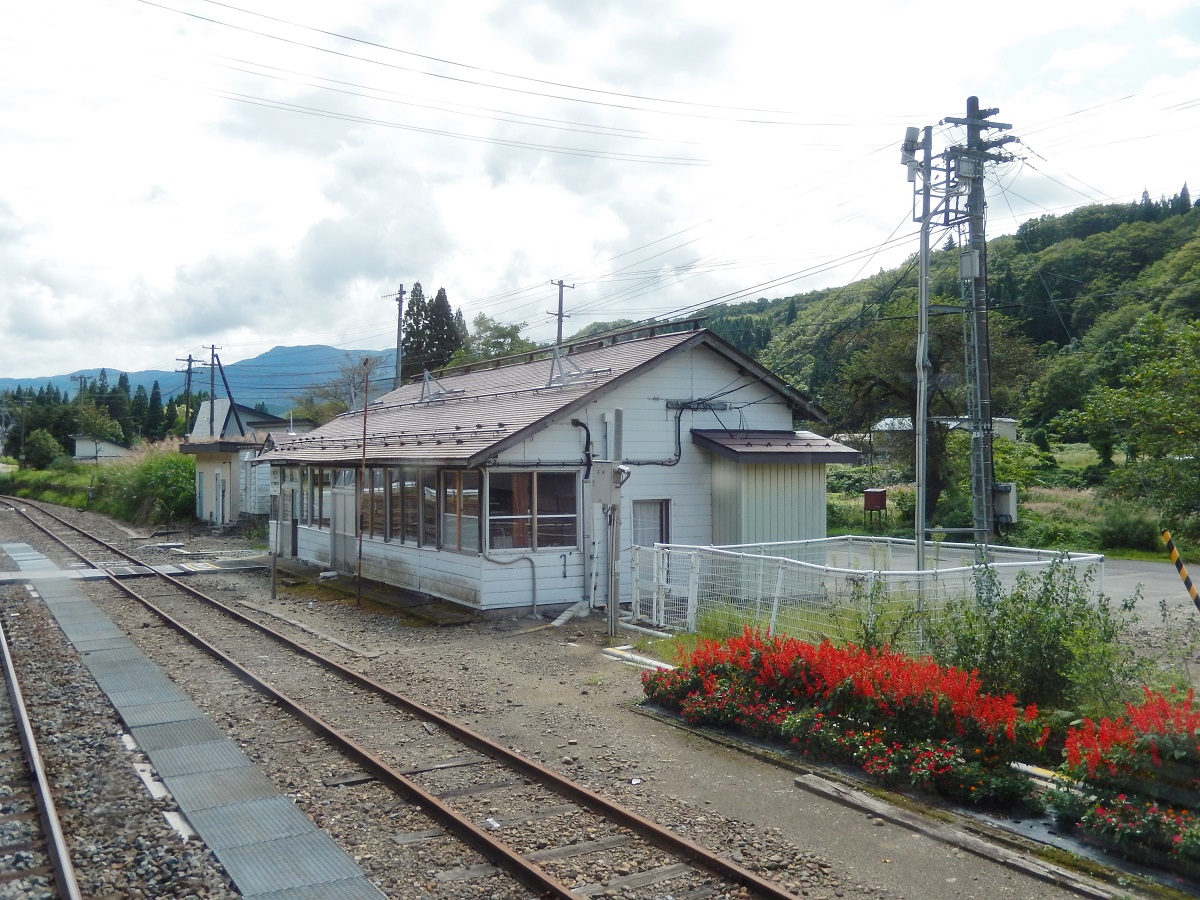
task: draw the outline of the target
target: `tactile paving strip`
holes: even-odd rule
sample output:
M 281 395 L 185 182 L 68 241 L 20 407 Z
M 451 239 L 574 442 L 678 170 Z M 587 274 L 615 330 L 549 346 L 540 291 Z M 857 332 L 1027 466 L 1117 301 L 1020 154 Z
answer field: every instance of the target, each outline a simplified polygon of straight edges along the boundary
M 328 835 L 318 829 L 154 663 L 144 656 L 69 580 L 45 557 L 23 544 L 2 544 L 0 548 L 20 566 L 119 713 L 138 744 L 201 838 L 207 842 L 245 898 L 256 900 L 379 900 L 384 896 L 353 861 Z

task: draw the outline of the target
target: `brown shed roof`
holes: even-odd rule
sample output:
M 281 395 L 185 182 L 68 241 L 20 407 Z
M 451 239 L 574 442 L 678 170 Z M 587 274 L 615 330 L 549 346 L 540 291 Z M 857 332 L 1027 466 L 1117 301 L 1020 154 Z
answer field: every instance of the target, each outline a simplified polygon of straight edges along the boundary
M 648 372 L 673 355 L 698 346 L 706 346 L 780 393 L 796 411 L 810 418 L 824 419 L 823 411 L 808 398 L 710 332 L 704 330 L 670 334 L 566 352 L 557 360 L 552 355 L 515 365 L 479 369 L 401 387 L 372 402 L 365 412 L 367 462 L 478 465 L 631 379 Z M 364 412 L 352 411 L 311 432 L 281 440 L 275 435 L 262 459 L 275 464 L 356 465 L 363 459 Z
M 767 430 L 733 431 L 692 429 L 693 442 L 701 448 L 741 463 L 858 463 L 861 459 L 861 452 L 810 431 L 783 431 Z

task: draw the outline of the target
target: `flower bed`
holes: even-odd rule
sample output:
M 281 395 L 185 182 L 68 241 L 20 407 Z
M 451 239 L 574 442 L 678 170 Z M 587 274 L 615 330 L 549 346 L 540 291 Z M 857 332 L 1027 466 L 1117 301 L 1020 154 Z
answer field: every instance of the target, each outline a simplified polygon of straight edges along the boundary
M 651 702 L 678 711 L 689 723 L 731 726 L 755 735 L 788 742 L 806 756 L 856 765 L 867 775 L 882 783 L 911 785 L 968 802 L 983 804 L 1028 804 L 1033 794 L 1028 779 L 1011 768 L 1013 760 L 1037 758 L 1048 734 L 1033 707 L 1021 707 L 1012 695 L 998 696 L 983 693 L 977 675 L 937 664 L 928 658 L 914 659 L 895 652 L 824 643 L 815 645 L 745 629 L 741 637 L 721 642 L 703 640 L 676 670 L 643 675 L 644 692 Z
M 1145 689 L 1143 703 L 1127 704 L 1125 715 L 1095 721 L 1086 718 L 1068 731 L 1061 773 L 1075 785 L 1074 790 L 1057 790 L 1052 801 L 1059 816 L 1087 834 L 1101 839 L 1128 855 L 1142 857 L 1166 853 L 1194 866 L 1200 863 L 1200 819 L 1194 812 L 1200 805 L 1200 713 L 1193 694 L 1165 694 Z

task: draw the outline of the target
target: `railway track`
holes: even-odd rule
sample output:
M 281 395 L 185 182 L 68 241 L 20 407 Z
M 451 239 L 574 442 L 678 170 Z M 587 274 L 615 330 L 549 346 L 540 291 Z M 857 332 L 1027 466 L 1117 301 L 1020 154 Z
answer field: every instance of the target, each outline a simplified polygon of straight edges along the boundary
M 0 695 L 0 892 L 12 891 L 27 897 L 52 897 L 73 900 L 81 897 L 58 817 L 53 794 L 43 765 L 4 627 L 0 622 L 0 650 L 4 688 Z
M 458 867 L 436 873 L 435 879 L 493 879 L 492 896 L 539 896 L 573 898 L 600 896 L 670 900 L 733 897 L 790 898 L 796 896 L 778 884 L 627 809 L 410 698 L 383 683 L 176 578 L 158 574 L 135 580 L 110 578 L 111 585 L 139 604 L 193 645 L 300 722 L 331 752 L 326 783 L 370 782 L 393 797 L 392 802 L 375 797 L 370 806 L 387 809 L 404 830 L 392 834 L 396 866 L 409 865 L 424 842 L 454 840 L 463 846 Z M 21 501 L 26 519 L 89 567 L 142 566 L 144 561 L 82 530 L 40 506 Z M 426 863 L 411 878 L 430 879 Z

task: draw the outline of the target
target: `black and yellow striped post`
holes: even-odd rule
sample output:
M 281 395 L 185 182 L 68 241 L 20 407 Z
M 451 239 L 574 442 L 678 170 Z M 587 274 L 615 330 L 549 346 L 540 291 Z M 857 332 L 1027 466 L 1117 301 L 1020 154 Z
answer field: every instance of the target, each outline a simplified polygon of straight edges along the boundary
M 1200 610 L 1200 598 L 1180 558 L 1169 531 L 1165 530 L 1162 533 L 1162 538 L 1167 547 L 1169 555 L 1177 570 L 1196 607 Z

